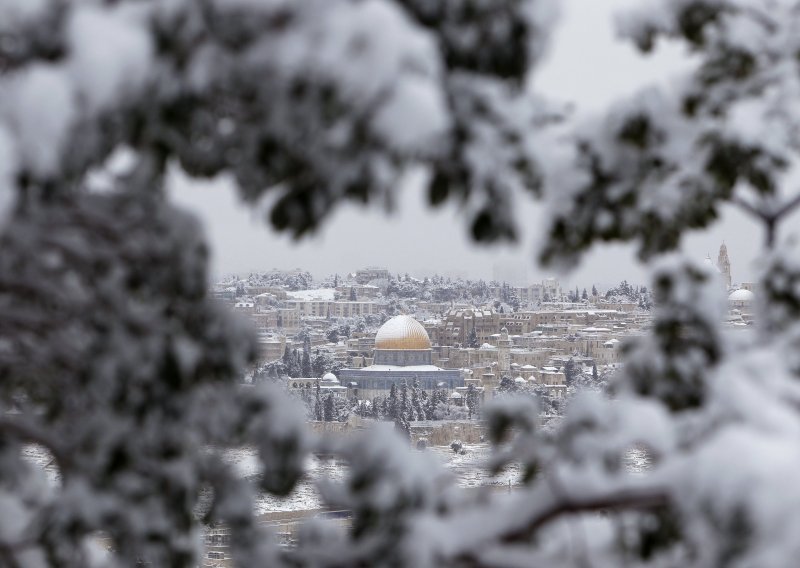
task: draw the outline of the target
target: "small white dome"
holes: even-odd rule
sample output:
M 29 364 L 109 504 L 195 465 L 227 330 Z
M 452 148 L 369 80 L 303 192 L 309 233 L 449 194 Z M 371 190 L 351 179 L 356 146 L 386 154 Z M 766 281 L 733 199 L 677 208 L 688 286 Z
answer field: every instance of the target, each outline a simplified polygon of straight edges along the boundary
M 519 376 L 520 377 L 516 377 L 514 380 L 515 383 L 522 384 L 527 383 L 527 382 L 523 377 Z
M 715 272 L 719 274 L 721 273 L 720 269 L 719 268 L 708 255 L 704 260 L 704 265 L 708 267 Z
M 327 383 L 336 383 L 338 384 L 339 382 L 337 378 L 333 373 L 329 372 L 322 376 L 321 381 Z
M 729 301 L 746 302 L 753 301 L 755 295 L 751 291 L 744 289 L 738 289 L 730 294 L 728 298 Z

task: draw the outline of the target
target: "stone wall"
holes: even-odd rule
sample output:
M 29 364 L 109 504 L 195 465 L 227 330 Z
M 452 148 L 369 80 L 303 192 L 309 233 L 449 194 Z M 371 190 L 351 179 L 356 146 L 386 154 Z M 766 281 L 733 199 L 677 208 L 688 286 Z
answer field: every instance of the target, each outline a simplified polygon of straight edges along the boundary
M 446 446 L 456 439 L 468 444 L 480 443 L 486 429 L 480 421 L 422 421 L 410 423 L 411 431 L 412 445 L 416 445 L 417 441 L 423 438 L 427 440 L 429 445 L 438 446 Z M 345 436 L 358 430 L 368 428 L 373 425 L 375 421 L 362 419 L 352 415 L 347 423 L 309 421 L 310 428 L 317 434 L 336 436 Z
M 412 444 L 423 438 L 427 440 L 429 445 L 436 446 L 446 446 L 456 439 L 468 444 L 481 443 L 485 430 L 481 421 L 424 421 L 424 422 L 411 422 L 411 430 Z

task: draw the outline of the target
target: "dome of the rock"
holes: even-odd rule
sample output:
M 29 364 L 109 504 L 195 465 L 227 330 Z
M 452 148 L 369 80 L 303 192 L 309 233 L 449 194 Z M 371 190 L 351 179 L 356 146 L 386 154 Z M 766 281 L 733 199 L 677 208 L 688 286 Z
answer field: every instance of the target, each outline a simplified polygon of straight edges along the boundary
M 405 315 L 399 315 L 390 319 L 381 326 L 378 331 L 375 338 L 375 350 L 426 350 L 431 349 L 431 343 L 427 332 L 423 326 L 416 320 L 412 317 Z

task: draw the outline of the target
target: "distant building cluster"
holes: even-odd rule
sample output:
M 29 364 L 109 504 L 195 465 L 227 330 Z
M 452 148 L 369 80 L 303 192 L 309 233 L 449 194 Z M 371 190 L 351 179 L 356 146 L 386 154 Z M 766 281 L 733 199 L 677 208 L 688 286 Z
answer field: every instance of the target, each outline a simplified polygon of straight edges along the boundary
M 259 333 L 259 374 L 286 381 L 288 389 L 320 389 L 340 399 L 371 401 L 402 385 L 415 383 L 425 391 L 441 390 L 457 404 L 469 389 L 477 390 L 485 401 L 511 382 L 515 385 L 538 389 L 556 398 L 563 397 L 575 375 L 588 375 L 615 369 L 620 364 L 621 346 L 627 338 L 641 334 L 650 324 L 651 299 L 646 288 L 623 283 L 605 291 L 578 289 L 564 290 L 558 280 L 552 278 L 515 285 L 507 282 L 456 280 L 438 276 L 422 279 L 390 272 L 386 267 L 368 267 L 350 274 L 336 275 L 317 283 L 310 274 L 299 269 L 228 278 L 214 287 L 214 295 L 251 319 Z M 732 278 L 732 266 L 725 243 L 721 245 L 716 262 L 706 258 L 729 294 L 728 324 L 733 327 L 749 326 L 753 320 L 754 286 L 750 283 L 736 284 Z
M 285 380 L 289 389 L 323 389 L 336 397 L 369 401 L 385 395 L 394 386 L 416 382 L 425 391 L 441 390 L 457 405 L 470 389 L 479 391 L 483 400 L 494 396 L 504 378 L 518 385 L 538 386 L 557 397 L 563 396 L 569 381 L 564 367 L 568 362 L 581 372 L 615 367 L 619 361 L 619 346 L 625 337 L 640 332 L 649 322 L 649 310 L 633 288 L 601 295 L 597 290 L 565 293 L 558 280 L 552 278 L 513 286 L 507 282 L 454 280 L 436 276 L 423 279 L 392 273 L 386 268 L 371 267 L 316 283 L 304 270 L 278 271 L 229 278 L 213 287 L 216 297 L 232 306 L 234 310 L 250 318 L 259 333 L 259 373 Z

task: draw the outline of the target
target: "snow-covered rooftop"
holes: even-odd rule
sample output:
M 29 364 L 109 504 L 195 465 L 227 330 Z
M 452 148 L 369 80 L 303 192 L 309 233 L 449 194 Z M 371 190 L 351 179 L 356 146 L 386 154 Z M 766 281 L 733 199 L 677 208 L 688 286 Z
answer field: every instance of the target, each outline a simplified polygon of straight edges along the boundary
M 445 371 L 439 367 L 432 365 L 398 366 L 400 365 L 371 365 L 357 370 L 375 372 L 396 371 L 413 372 L 434 371 Z
M 751 291 L 744 289 L 738 289 L 731 293 L 728 297 L 728 301 L 753 301 L 755 295 Z
M 315 289 L 292 291 L 287 292 L 288 297 L 295 300 L 306 301 L 334 301 L 334 294 L 335 290 L 331 288 L 322 288 L 320 289 Z

